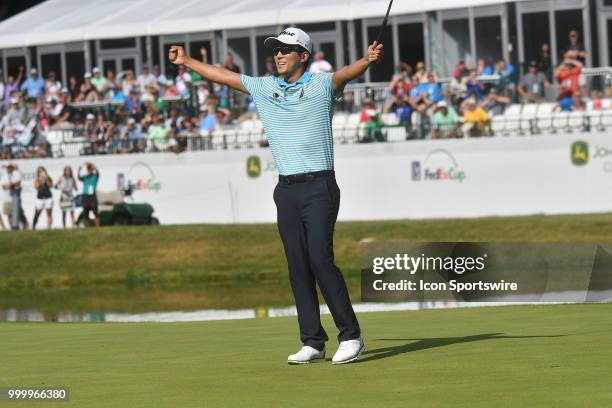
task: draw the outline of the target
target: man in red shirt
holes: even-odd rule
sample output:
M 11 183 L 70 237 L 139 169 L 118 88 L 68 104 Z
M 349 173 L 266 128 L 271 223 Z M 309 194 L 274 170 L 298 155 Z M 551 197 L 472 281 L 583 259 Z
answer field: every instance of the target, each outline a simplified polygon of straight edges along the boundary
M 560 85 L 560 90 L 559 97 L 572 96 L 575 92 L 579 91 L 579 77 L 582 71 L 583 65 L 580 61 L 566 57 L 556 70 L 555 76 Z

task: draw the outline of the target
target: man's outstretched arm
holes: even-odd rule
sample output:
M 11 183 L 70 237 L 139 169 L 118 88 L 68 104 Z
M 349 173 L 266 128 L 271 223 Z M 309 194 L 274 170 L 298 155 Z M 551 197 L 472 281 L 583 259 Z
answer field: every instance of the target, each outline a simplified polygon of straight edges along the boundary
M 334 91 L 339 91 L 343 90 L 346 84 L 350 81 L 361 76 L 368 68 L 372 64 L 382 61 L 384 55 L 383 48 L 383 44 L 380 44 L 375 41 L 368 48 L 367 55 L 352 64 L 341 69 L 334 73 L 333 78 L 333 87 Z
M 208 80 L 219 84 L 229 86 L 229 87 L 248 94 L 249 93 L 243 85 L 239 74 L 224 68 L 214 66 L 194 59 L 186 55 L 183 46 L 171 46 L 169 52 L 168 57 L 171 62 L 177 65 L 184 65 L 188 68 L 198 73 Z

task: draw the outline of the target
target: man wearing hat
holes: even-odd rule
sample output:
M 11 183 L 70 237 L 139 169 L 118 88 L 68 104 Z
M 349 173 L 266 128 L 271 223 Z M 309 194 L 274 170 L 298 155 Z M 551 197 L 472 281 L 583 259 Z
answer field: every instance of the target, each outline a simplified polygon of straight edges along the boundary
M 30 71 L 30 75 L 23 83 L 20 88 L 21 90 L 26 92 L 28 100 L 30 102 L 36 101 L 35 100 L 44 96 L 44 92 L 45 84 L 43 79 L 39 76 L 36 68 L 32 68 Z
M 239 74 L 198 61 L 186 55 L 182 46 L 172 46 L 169 51 L 169 61 L 193 69 L 207 79 L 251 95 L 257 107 L 279 174 L 279 182 L 274 191 L 274 200 L 276 204 L 278 226 L 288 264 L 290 280 L 297 308 L 302 349 L 287 358 L 290 364 L 305 364 L 324 360 L 328 337 L 320 321 L 319 306 L 316 288 L 317 283 L 339 331 L 338 338 L 340 345 L 332 360 L 335 365 L 356 360 L 364 349 L 360 328 L 351 304 L 343 276 L 334 263 L 333 234 L 340 201 L 340 191 L 335 179 L 332 134 L 331 126 L 334 102 L 341 96 L 346 83 L 363 75 L 370 65 L 383 59 L 383 44 L 371 43 L 365 56 L 354 63 L 333 73 L 312 74 L 305 71 L 312 54 L 312 45 L 309 35 L 294 27 L 283 30 L 277 37 L 268 37 L 263 44 L 272 51 L 279 76 L 253 77 Z
M 97 67 L 93 67 L 92 72 L 93 75 L 91 79 L 91 82 L 100 96 L 102 97 L 105 91 L 106 82 L 106 78 L 102 75 L 100 69 Z

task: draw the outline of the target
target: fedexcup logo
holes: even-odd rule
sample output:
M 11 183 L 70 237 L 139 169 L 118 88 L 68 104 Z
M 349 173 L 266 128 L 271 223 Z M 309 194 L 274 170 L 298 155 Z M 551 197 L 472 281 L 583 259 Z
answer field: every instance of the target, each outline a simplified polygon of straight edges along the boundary
M 571 145 L 571 160 L 574 165 L 579 166 L 584 166 L 588 163 L 589 157 L 589 146 L 587 142 L 583 141 L 577 141 Z
M 412 162 L 412 181 L 456 181 L 462 183 L 466 178 L 466 173 L 460 167 L 457 161 L 449 151 L 442 149 L 438 149 L 431 152 L 422 164 L 418 161 Z
M 259 156 L 254 155 L 248 157 L 247 160 L 246 168 L 248 177 L 252 178 L 256 178 L 260 176 L 261 174 L 261 162 Z

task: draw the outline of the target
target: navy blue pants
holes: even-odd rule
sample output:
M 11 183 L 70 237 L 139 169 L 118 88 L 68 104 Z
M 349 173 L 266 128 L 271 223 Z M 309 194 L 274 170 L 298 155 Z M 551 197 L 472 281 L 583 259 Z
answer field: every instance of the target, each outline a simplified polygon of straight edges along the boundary
M 321 350 L 329 338 L 321 324 L 318 298 L 316 288 L 317 282 L 339 331 L 338 341 L 357 339 L 360 335 L 360 328 L 349 298 L 347 288 L 341 272 L 334 263 L 333 242 L 334 229 L 339 209 L 340 193 L 334 174 L 296 182 L 281 178 L 274 191 L 274 198 L 277 208 L 278 227 L 283 244 L 288 265 L 289 276 L 297 308 L 301 340 L 303 344 Z

